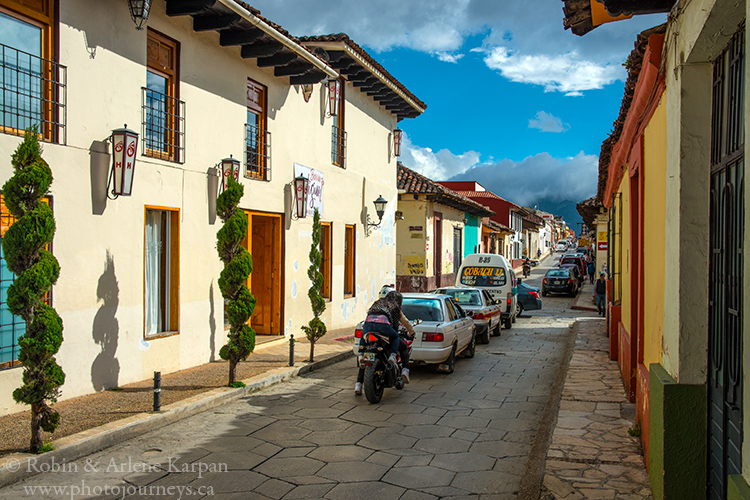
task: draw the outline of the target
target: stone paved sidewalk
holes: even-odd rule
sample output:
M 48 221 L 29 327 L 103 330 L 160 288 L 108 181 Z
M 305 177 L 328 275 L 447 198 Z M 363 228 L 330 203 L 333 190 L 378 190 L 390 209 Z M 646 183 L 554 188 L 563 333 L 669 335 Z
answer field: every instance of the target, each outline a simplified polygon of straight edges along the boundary
M 599 318 L 581 319 L 576 343 L 566 378 L 556 424 L 546 458 L 543 499 L 548 500 L 620 499 L 631 500 L 653 499 L 639 439 L 629 435 L 628 430 L 635 426 L 635 405 L 627 402 L 617 364 L 608 358 L 608 339 L 605 334 L 605 320 Z

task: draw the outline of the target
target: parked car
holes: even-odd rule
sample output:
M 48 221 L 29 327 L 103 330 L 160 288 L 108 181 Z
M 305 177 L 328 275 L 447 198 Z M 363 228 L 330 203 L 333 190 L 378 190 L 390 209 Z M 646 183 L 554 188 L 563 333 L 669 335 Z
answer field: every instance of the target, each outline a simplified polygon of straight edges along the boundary
M 439 370 L 449 373 L 453 373 L 456 355 L 463 354 L 467 357 L 473 357 L 476 343 L 474 320 L 449 296 L 427 293 L 403 293 L 402 311 L 409 320 L 422 320 L 414 328 L 416 335 L 412 345 L 410 362 L 416 364 L 435 364 Z M 360 322 L 355 329 L 355 344 L 353 348 L 355 355 L 359 354 L 358 349 L 364 322 Z
M 539 289 L 531 286 L 524 282 L 518 283 L 518 297 L 517 316 L 521 315 L 523 311 L 530 310 L 537 310 L 542 309 L 542 301 L 539 294 Z
M 577 264 L 569 263 L 571 264 L 562 264 L 558 267 L 563 268 L 568 268 L 572 270 L 577 280 L 579 289 L 583 286 L 584 281 L 584 277 L 580 272 L 580 270 Z
M 484 289 L 468 287 L 444 287 L 436 290 L 432 293 L 443 294 L 451 296 L 466 313 L 472 317 L 476 330 L 477 343 L 488 344 L 490 340 L 490 335 L 496 336 L 500 335 L 501 321 L 501 307 L 493 297 Z
M 567 264 L 576 264 L 579 268 L 579 270 L 582 276 L 585 276 L 587 272 L 586 269 L 587 265 L 583 257 L 574 255 L 564 255 L 560 260 L 560 265 Z
M 553 268 L 547 272 L 542 281 L 542 295 L 543 297 L 550 293 L 566 293 L 572 296 L 576 295 L 578 291 L 578 283 L 572 271 L 566 268 Z

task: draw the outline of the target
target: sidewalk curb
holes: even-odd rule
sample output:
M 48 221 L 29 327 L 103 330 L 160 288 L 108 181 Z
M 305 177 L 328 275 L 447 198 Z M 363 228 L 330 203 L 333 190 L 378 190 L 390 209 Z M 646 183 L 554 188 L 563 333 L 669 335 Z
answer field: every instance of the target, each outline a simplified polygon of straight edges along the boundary
M 264 388 L 342 361 L 353 356 L 353 351 L 349 349 L 315 362 L 289 368 L 277 368 L 263 374 L 244 380 L 246 387 L 236 388 L 221 387 L 163 407 L 160 413 L 142 413 L 68 436 L 55 441 L 56 449 L 40 455 L 24 454 L 9 455 L 0 459 L 0 487 L 4 487 L 42 472 L 50 472 L 67 463 L 107 448 L 147 432 L 158 429 L 173 423 L 183 418 L 197 414 Z
M 519 500 L 539 500 L 545 467 L 547 451 L 556 425 L 558 412 L 566 378 L 579 330 L 579 321 L 574 321 L 570 327 L 563 357 L 561 361 L 547 401 L 540 420 L 522 476 L 518 494 Z
M 598 309 L 594 306 L 590 306 L 578 305 L 579 300 L 580 300 L 583 295 L 579 293 L 576 297 L 575 299 L 570 307 L 570 309 L 575 310 L 580 310 L 598 312 Z M 587 296 L 591 296 L 589 295 L 587 294 Z

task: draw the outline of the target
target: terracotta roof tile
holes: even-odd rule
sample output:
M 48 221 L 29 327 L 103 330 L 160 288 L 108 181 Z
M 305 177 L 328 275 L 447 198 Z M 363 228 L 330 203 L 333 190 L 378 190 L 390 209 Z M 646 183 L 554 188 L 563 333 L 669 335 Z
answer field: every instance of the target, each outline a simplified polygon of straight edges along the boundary
M 466 197 L 455 191 L 451 190 L 428 178 L 406 167 L 399 162 L 398 164 L 397 183 L 398 190 L 403 190 L 411 194 L 433 194 L 437 196 L 436 201 L 446 204 L 455 208 L 461 207 L 464 211 L 484 217 L 495 215 L 495 212 L 484 206 Z
M 424 103 L 413 94 L 400 82 L 394 77 L 381 65 L 374 59 L 360 46 L 352 40 L 349 36 L 344 33 L 315 36 L 307 36 L 298 38 L 302 42 L 343 42 L 360 55 L 388 79 L 407 96 L 424 109 L 428 106 Z

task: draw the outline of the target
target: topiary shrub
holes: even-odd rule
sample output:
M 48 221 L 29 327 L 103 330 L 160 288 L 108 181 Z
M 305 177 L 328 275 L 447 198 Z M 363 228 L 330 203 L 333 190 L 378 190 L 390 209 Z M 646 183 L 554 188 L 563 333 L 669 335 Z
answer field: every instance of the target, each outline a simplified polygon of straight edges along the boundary
M 236 385 L 236 367 L 239 362 L 245 360 L 254 349 L 255 343 L 255 332 L 247 323 L 251 316 L 257 302 L 245 284 L 253 268 L 251 255 L 241 244 L 247 234 L 248 222 L 246 215 L 237 207 L 245 188 L 230 176 L 227 187 L 217 198 L 217 214 L 222 220 L 224 224 L 217 234 L 217 250 L 220 258 L 224 264 L 218 283 L 222 295 L 226 302 L 226 312 L 230 325 L 227 344 L 220 349 L 219 356 L 223 359 L 229 361 L 229 373 L 228 386 Z
M 23 141 L 12 155 L 11 160 L 15 173 L 2 187 L 6 205 L 16 220 L 8 229 L 2 239 L 2 247 L 9 270 L 16 274 L 16 279 L 8 289 L 7 304 L 11 313 L 25 319 L 26 331 L 19 341 L 20 350 L 18 358 L 24 368 L 22 386 L 13 392 L 14 401 L 31 405 L 31 429 L 30 452 L 38 453 L 44 450 L 40 431 L 54 432 L 60 421 L 60 416 L 49 404 L 57 401 L 65 375 L 53 356 L 58 352 L 63 340 L 63 327 L 62 320 L 53 308 L 44 302 L 45 296 L 59 277 L 60 268 L 57 260 L 45 247 L 52 241 L 55 231 L 55 223 L 51 208 L 41 199 L 47 194 L 52 181 L 51 169 L 41 156 L 41 148 L 37 138 L 37 129 L 27 130 Z
M 307 274 L 311 281 L 311 285 L 308 293 L 314 317 L 309 322 L 307 326 L 301 326 L 310 342 L 310 349 L 309 362 L 314 362 L 314 350 L 315 342 L 324 336 L 327 330 L 325 324 L 321 321 L 319 317 L 325 309 L 326 305 L 324 300 L 320 294 L 322 287 L 323 277 L 320 271 L 322 256 L 320 250 L 321 232 L 320 214 L 315 208 L 313 220 L 312 241 L 309 255 L 310 263 Z

